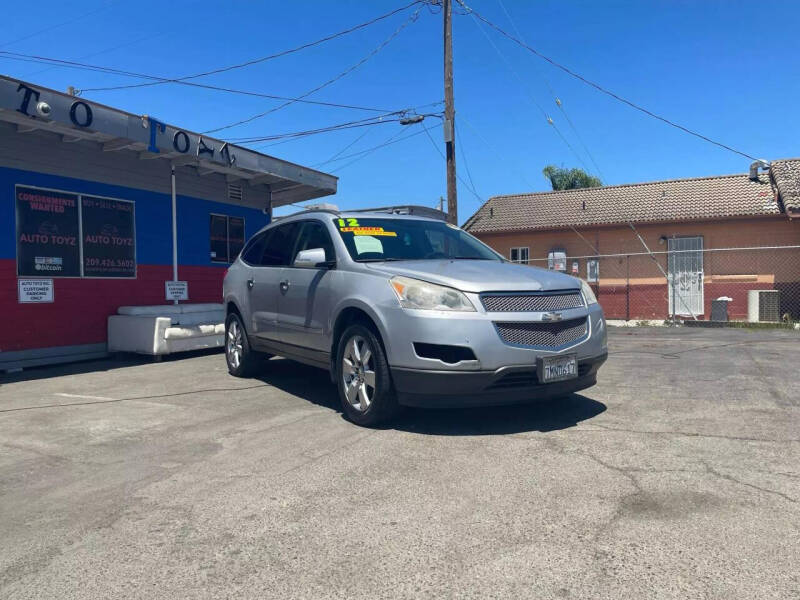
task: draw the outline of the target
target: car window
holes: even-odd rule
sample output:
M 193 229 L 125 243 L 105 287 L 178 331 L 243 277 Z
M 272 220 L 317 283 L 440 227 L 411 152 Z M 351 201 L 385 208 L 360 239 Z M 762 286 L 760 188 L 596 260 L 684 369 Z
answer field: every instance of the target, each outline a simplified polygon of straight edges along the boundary
M 242 261 L 252 265 L 256 265 L 260 264 L 264 251 L 265 242 L 271 230 L 268 230 L 260 233 L 253 237 L 248 243 L 241 254 Z
M 325 252 L 325 257 L 326 261 L 330 261 L 335 260 L 335 253 L 331 239 L 327 231 L 322 223 L 318 221 L 308 221 L 303 223 L 294 254 L 291 260 L 292 263 L 299 251 L 318 248 L 323 248 Z
M 263 266 L 284 266 L 288 265 L 295 243 L 299 226 L 299 222 L 290 222 L 276 227 L 268 231 L 269 235 L 266 241 L 265 248 L 260 264 Z

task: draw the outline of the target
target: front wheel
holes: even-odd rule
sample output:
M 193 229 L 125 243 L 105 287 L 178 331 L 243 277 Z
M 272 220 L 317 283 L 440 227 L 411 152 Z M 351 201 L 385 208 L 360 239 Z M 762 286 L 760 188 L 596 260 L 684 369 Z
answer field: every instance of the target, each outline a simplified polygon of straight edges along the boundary
M 375 333 L 365 326 L 356 324 L 347 328 L 342 336 L 338 347 L 336 363 L 336 379 L 340 398 L 345 415 L 356 424 L 364 426 L 374 426 L 389 419 L 396 414 L 398 407 L 390 375 L 388 364 L 381 344 Z
M 256 373 L 265 357 L 262 353 L 252 350 L 242 321 L 238 314 L 232 313 L 227 316 L 225 327 L 225 355 L 229 373 L 237 377 L 250 377 Z

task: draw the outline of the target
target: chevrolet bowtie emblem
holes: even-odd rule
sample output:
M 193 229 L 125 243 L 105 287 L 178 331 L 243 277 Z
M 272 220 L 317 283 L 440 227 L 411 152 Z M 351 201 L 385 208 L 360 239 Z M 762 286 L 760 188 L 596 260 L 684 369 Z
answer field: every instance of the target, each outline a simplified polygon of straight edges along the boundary
M 549 313 L 545 313 L 542 317 L 542 321 L 558 321 L 562 320 L 562 313 L 550 312 Z

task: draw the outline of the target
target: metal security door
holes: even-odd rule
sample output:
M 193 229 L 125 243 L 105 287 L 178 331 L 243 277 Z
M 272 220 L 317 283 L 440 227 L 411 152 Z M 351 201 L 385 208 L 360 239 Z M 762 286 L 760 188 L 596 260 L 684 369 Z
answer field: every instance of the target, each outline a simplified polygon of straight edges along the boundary
M 703 314 L 704 310 L 703 275 L 703 237 L 698 237 L 668 238 L 668 271 L 669 313 L 682 316 L 698 316 Z

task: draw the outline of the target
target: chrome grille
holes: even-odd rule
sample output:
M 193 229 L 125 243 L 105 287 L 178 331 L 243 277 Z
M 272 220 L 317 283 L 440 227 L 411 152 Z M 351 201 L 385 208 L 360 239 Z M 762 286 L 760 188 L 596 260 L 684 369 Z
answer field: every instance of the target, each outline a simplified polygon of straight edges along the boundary
M 578 291 L 570 291 L 557 293 L 539 294 L 488 294 L 480 296 L 485 309 L 489 312 L 548 312 L 574 308 L 583 306 L 583 299 Z
M 583 318 L 554 322 L 494 322 L 501 338 L 506 344 L 555 348 L 577 341 L 587 334 L 587 318 Z

